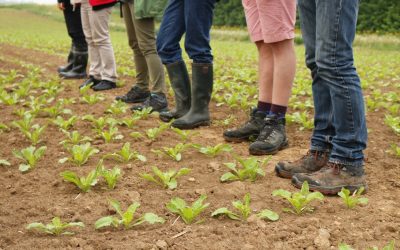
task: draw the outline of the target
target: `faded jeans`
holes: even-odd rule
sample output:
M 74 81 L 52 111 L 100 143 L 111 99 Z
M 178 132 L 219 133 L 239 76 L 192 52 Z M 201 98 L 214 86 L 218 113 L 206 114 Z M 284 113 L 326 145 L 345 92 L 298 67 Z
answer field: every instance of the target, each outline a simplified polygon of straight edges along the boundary
M 314 130 L 311 140 L 311 150 L 330 152 L 330 162 L 344 164 L 349 171 L 359 175 L 364 174 L 363 166 L 364 156 L 363 151 L 366 147 L 367 141 L 367 132 L 363 96 L 358 75 L 354 64 L 352 44 L 355 37 L 359 0 L 299 0 L 298 5 L 300 20 L 306 52 L 306 63 L 311 72 L 313 81 L 312 86 L 315 110 Z

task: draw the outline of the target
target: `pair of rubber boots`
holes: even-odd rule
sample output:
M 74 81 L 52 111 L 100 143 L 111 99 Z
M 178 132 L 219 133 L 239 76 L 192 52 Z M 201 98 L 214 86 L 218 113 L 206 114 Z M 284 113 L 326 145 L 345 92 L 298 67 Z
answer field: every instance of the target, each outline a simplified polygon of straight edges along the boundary
M 87 49 L 83 48 L 79 49 L 74 46 L 72 46 L 70 51 L 68 57 L 67 65 L 58 68 L 58 72 L 60 76 L 66 79 L 82 79 L 87 77 L 86 70 L 87 65 L 88 61 L 88 53 Z
M 176 128 L 183 129 L 191 129 L 202 126 L 206 126 L 210 124 L 209 104 L 211 97 L 213 86 L 213 64 L 209 63 L 192 63 L 192 83 L 191 85 L 188 72 L 184 61 L 178 62 L 166 65 L 166 67 L 175 96 L 175 110 L 160 113 L 160 119 L 165 122 L 168 122 L 175 118 L 171 125 Z

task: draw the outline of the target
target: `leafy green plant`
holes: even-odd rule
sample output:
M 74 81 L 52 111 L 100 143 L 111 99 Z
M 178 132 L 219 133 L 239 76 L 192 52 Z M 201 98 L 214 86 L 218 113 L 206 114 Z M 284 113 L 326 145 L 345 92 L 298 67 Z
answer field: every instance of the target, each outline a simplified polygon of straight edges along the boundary
M 129 128 L 130 129 L 134 128 L 138 120 L 140 120 L 140 118 L 139 117 L 135 117 L 134 116 L 130 117 L 121 119 L 120 124 L 125 126 Z
M 220 208 L 214 211 L 211 215 L 212 217 L 224 215 L 231 219 L 236 220 L 247 220 L 251 214 L 250 202 L 251 202 L 250 194 L 246 194 L 244 197 L 243 201 L 236 201 L 232 202 L 233 207 L 237 210 L 240 214 L 235 213 L 225 207 Z M 267 209 L 261 211 L 258 215 L 259 218 L 264 219 L 268 219 L 272 221 L 275 221 L 279 219 L 279 215 L 272 211 Z
M 163 188 L 174 189 L 176 188 L 178 184 L 176 179 L 184 175 L 187 175 L 191 170 L 187 168 L 182 168 L 177 171 L 178 170 L 169 170 L 165 172 L 163 172 L 155 166 L 152 168 L 154 175 L 148 173 L 144 173 L 140 175 L 143 179 L 153 182 L 163 187 Z
M 20 128 L 20 130 L 24 135 L 24 136 L 30 140 L 33 145 L 36 145 L 41 142 L 40 138 L 41 136 L 44 132 L 46 128 L 46 126 L 42 126 L 42 127 L 38 124 L 36 124 L 26 131 L 22 130 L 22 128 Z
M 190 140 L 190 138 L 197 134 L 199 134 L 198 132 L 194 132 L 189 130 L 180 130 L 182 129 L 172 127 L 171 130 L 173 130 L 178 136 L 179 134 L 180 139 L 184 142 L 186 142 Z
M 292 206 L 292 209 L 286 208 L 282 209 L 284 210 L 282 211 L 289 212 L 299 215 L 306 212 L 313 212 L 314 208 L 310 206 L 310 203 L 315 200 L 323 200 L 324 198 L 323 194 L 319 192 L 310 192 L 309 190 L 309 186 L 307 181 L 305 181 L 302 185 L 301 191 L 299 192 L 292 193 L 286 190 L 281 189 L 273 191 L 272 195 L 275 196 L 279 196 L 284 198 L 289 201 L 289 202 Z
M 160 126 L 155 128 L 151 128 L 146 131 L 146 134 L 147 136 L 151 141 L 155 141 L 159 135 L 169 127 L 169 123 L 163 123 L 165 124 L 160 124 Z
M 20 164 L 18 169 L 22 172 L 26 172 L 35 168 L 37 163 L 44 154 L 47 148 L 46 146 L 43 146 L 37 149 L 33 146 L 31 146 L 26 148 L 19 151 L 14 151 L 14 155 L 18 158 L 26 162 L 24 163 L 26 164 Z
M 101 131 L 103 131 L 106 126 L 114 127 L 114 126 L 118 124 L 118 123 L 114 118 L 108 117 L 100 117 L 96 118 L 92 115 L 86 115 L 81 119 L 92 122 L 92 126 L 94 130 L 95 130 L 99 133 Z
M 136 132 L 132 132 L 128 135 L 131 137 L 136 140 L 143 138 L 145 137 L 139 132 L 135 131 Z
M 219 154 L 223 153 L 224 152 L 231 152 L 233 149 L 231 145 L 227 144 L 219 143 L 218 145 L 212 146 L 203 147 L 199 145 L 192 145 L 197 149 L 198 149 L 200 153 L 204 154 L 210 157 L 215 157 Z
M 93 105 L 101 101 L 105 100 L 105 99 L 104 95 L 98 94 L 94 94 L 90 95 L 86 94 L 81 97 L 81 102 L 86 103 L 90 105 Z
M 366 188 L 362 187 L 356 191 L 352 194 L 351 193 L 349 189 L 343 188 L 342 189 L 338 194 L 340 196 L 347 207 L 348 208 L 353 208 L 359 204 L 364 204 L 364 205 L 368 203 L 368 198 L 365 198 L 361 197 L 361 196 L 365 189 Z
M 395 144 L 391 144 L 391 151 L 388 151 L 395 156 L 400 158 L 400 146 L 399 146 Z
M 115 200 L 109 200 L 110 205 L 114 208 L 118 216 L 111 216 L 103 217 L 99 219 L 95 222 L 95 228 L 98 229 L 105 227 L 111 226 L 118 227 L 123 225 L 125 229 L 129 229 L 142 224 L 145 222 L 152 224 L 158 223 L 162 224 L 166 221 L 163 218 L 153 213 L 146 213 L 138 218 L 135 219 L 135 215 L 136 211 L 141 205 L 137 202 L 132 203 L 125 212 L 122 211 L 121 206 L 119 202 Z
M 126 163 L 132 160 L 139 160 L 143 162 L 145 162 L 147 161 L 146 157 L 142 155 L 135 151 L 131 150 L 131 147 L 129 142 L 128 142 L 126 143 L 125 143 L 121 149 L 121 150 L 111 154 L 107 154 L 103 157 L 106 158 L 111 158 L 116 160 L 120 162 Z
M 169 211 L 180 216 L 186 224 L 192 224 L 195 220 L 209 205 L 209 203 L 203 204 L 203 203 L 207 197 L 206 195 L 201 195 L 199 199 L 194 202 L 193 202 L 191 206 L 188 206 L 184 200 L 180 198 L 176 197 L 171 199 L 171 200 L 166 206 Z M 201 220 L 196 222 L 200 224 Z
M 98 137 L 103 139 L 106 142 L 104 143 L 109 143 L 115 140 L 119 140 L 123 139 L 123 135 L 122 134 L 118 134 L 118 128 L 116 127 L 109 127 L 109 129 L 104 131 L 98 131 Z
M 85 192 L 88 192 L 91 188 L 91 187 L 96 185 L 98 181 L 98 179 L 99 169 L 95 168 L 97 169 L 91 171 L 87 176 L 81 176 L 83 177 L 78 176 L 75 172 L 69 171 L 65 171 L 60 174 L 63 178 L 65 181 L 70 182 L 74 184 L 80 189 Z
M 65 230 L 71 227 L 84 227 L 84 224 L 81 222 L 75 222 L 63 223 L 59 217 L 54 217 L 50 223 L 46 225 L 37 222 L 29 224 L 27 227 L 27 230 L 31 230 L 33 229 L 41 231 L 45 233 L 58 236 L 61 235 L 72 235 L 75 233 L 71 232 Z
M 84 144 L 78 145 L 74 145 L 70 148 L 68 150 L 71 155 L 70 157 L 63 158 L 58 161 L 62 164 L 68 161 L 78 166 L 81 166 L 87 162 L 90 156 L 91 156 L 98 153 L 100 151 L 97 149 L 92 147 L 90 143 L 86 143 Z
M 237 181 L 235 180 L 243 181 L 248 179 L 253 182 L 257 179 L 258 176 L 265 176 L 265 171 L 261 168 L 272 158 L 270 157 L 266 158 L 260 162 L 256 157 L 252 157 L 245 159 L 235 156 L 236 161 L 241 165 L 241 169 L 237 168 L 237 163 L 225 163 L 224 165 L 232 171 L 223 174 L 220 178 L 221 182 L 232 181 Z
M 100 175 L 104 178 L 107 183 L 109 189 L 114 189 L 118 180 L 121 176 L 121 169 L 117 167 L 115 167 L 112 169 L 105 169 L 104 167 L 100 169 Z
M 75 145 L 92 141 L 92 140 L 90 137 L 86 136 L 82 136 L 78 131 L 74 131 L 70 132 L 63 130 L 63 133 L 67 136 L 65 137 L 67 138 L 59 143 L 65 146 L 63 147 L 67 147 L 71 145 Z
M 144 120 L 148 119 L 152 112 L 152 108 L 150 107 L 146 108 L 145 108 L 141 110 L 135 110 L 133 114 L 133 117 L 143 120 Z
M 309 130 L 313 128 L 314 126 L 314 119 L 313 119 L 309 117 L 309 113 L 306 111 L 302 111 L 304 112 L 294 112 L 293 114 L 289 114 L 287 117 L 287 120 L 289 124 L 294 123 L 296 123 L 300 125 L 300 130 L 305 130 L 303 129 Z
M 76 123 L 78 119 L 77 116 L 73 116 L 66 120 L 64 120 L 61 116 L 57 116 L 57 117 L 54 121 L 53 119 L 53 123 L 59 127 L 60 129 L 64 130 L 68 130 L 73 127 L 75 123 Z
M 400 117 L 396 117 L 391 115 L 386 115 L 385 118 L 384 122 L 397 134 L 400 135 Z
M 395 250 L 395 241 L 393 240 L 391 241 L 390 241 L 388 245 L 386 245 L 381 249 L 384 250 Z M 379 250 L 379 248 L 377 247 L 372 247 L 371 250 Z
M 72 114 L 72 111 L 70 109 L 66 109 L 63 107 L 63 103 L 59 102 L 56 103 L 56 104 L 50 107 L 45 108 L 43 111 L 47 113 L 47 115 L 53 118 L 57 117 L 63 114 Z
M 10 162 L 6 161 L 8 160 L 0 159 L 0 166 L 11 166 Z
M 23 115 L 21 120 L 19 120 L 12 122 L 12 125 L 20 129 L 20 131 L 24 134 L 29 131 L 32 126 L 33 121 L 34 117 L 29 112 L 25 112 Z
M 159 155 L 165 155 L 170 157 L 176 161 L 178 162 L 181 161 L 182 157 L 182 152 L 192 145 L 188 144 L 179 143 L 173 147 L 163 147 L 162 150 L 154 150 L 152 149 L 151 151 Z
M 117 115 L 123 114 L 127 112 L 128 107 L 125 102 L 119 101 L 114 101 L 113 103 L 108 106 L 105 112 L 106 113 Z
M 354 250 L 352 247 L 344 243 L 340 243 L 338 247 L 339 250 Z
M 0 93 L 0 101 L 4 104 L 10 106 L 16 105 L 19 101 L 19 97 L 17 93 L 12 93 L 8 94 L 5 90 L 1 90 Z
M 10 130 L 10 129 L 6 124 L 2 123 L 0 123 L 0 132 L 9 132 Z

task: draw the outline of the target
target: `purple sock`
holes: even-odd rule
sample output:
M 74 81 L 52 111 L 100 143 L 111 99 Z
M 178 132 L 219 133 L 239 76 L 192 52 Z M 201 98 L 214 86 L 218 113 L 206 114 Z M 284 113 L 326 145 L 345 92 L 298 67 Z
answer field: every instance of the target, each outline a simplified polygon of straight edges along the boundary
M 269 103 L 258 101 L 257 108 L 258 110 L 262 112 L 266 112 L 268 114 L 270 112 L 271 108 L 271 103 Z
M 287 107 L 286 106 L 282 106 L 273 104 L 271 106 L 271 111 L 270 113 L 274 114 L 279 118 L 285 118 L 285 115 L 287 111 Z

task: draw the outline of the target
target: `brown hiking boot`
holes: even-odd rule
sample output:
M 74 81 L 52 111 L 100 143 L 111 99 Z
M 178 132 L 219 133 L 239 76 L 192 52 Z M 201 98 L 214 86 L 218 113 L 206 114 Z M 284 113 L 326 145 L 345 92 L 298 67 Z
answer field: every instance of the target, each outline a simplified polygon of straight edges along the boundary
M 299 173 L 310 173 L 315 172 L 319 170 L 326 165 L 329 157 L 327 152 L 312 151 L 310 150 L 303 157 L 298 160 L 291 162 L 278 162 L 274 169 L 276 173 L 279 177 L 291 179 L 294 174 Z
M 368 189 L 365 179 L 365 175 L 356 175 L 345 168 L 345 165 L 333 163 L 328 163 L 325 167 L 318 171 L 313 173 L 301 173 L 293 175 L 292 180 L 292 184 L 296 187 L 300 189 L 304 181 L 308 182 L 310 190 L 313 191 L 318 191 L 326 195 L 335 195 L 340 192 L 342 188 L 346 188 L 352 193 L 362 187 L 366 190 Z

